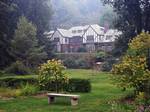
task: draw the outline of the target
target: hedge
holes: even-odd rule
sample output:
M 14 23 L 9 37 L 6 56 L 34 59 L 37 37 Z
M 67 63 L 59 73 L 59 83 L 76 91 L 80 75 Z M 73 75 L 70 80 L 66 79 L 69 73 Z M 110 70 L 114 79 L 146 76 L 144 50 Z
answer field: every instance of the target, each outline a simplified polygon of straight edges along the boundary
M 73 79 L 69 79 L 68 83 L 63 83 L 65 84 L 58 85 L 58 87 L 60 91 L 73 92 L 90 92 L 91 90 L 91 84 L 89 80 L 87 79 L 81 79 L 77 78 L 79 79 L 75 78 L 77 79 L 71 78 Z M 0 87 L 6 87 L 17 88 L 21 86 L 23 84 L 30 83 L 28 84 L 33 84 L 37 85 L 38 83 L 38 79 L 35 77 L 3 77 L 5 78 L 0 78 Z M 56 82 L 52 81 L 50 82 L 44 87 L 40 86 L 40 88 L 41 90 L 56 91 L 55 88 L 55 83 Z
M 38 82 L 37 78 L 33 77 L 17 77 L 13 76 L 15 77 L 6 77 L 0 78 L 0 87 L 4 87 L 17 88 L 21 86 L 23 84 L 29 83 L 30 84 L 38 84 Z

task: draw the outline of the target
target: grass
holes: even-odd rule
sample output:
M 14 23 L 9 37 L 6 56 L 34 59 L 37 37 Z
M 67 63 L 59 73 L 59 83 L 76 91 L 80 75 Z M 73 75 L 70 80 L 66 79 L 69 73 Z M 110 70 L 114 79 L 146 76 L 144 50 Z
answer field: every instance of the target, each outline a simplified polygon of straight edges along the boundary
M 83 94 L 78 93 L 81 97 L 79 103 L 79 105 L 75 106 L 70 106 L 70 100 L 66 98 L 56 98 L 56 102 L 50 105 L 48 105 L 47 101 L 47 97 L 43 98 L 27 97 L 22 98 L 18 98 L 11 100 L 0 100 L 0 112 L 111 112 L 111 104 L 108 103 L 113 100 L 118 99 L 128 94 L 131 91 L 128 91 L 124 92 L 115 86 L 111 84 L 111 80 L 109 78 L 110 73 L 94 73 L 93 71 L 89 70 L 68 70 L 65 72 L 67 72 L 69 77 L 78 78 L 87 78 L 91 80 L 92 85 L 92 89 L 91 93 L 81 93 Z

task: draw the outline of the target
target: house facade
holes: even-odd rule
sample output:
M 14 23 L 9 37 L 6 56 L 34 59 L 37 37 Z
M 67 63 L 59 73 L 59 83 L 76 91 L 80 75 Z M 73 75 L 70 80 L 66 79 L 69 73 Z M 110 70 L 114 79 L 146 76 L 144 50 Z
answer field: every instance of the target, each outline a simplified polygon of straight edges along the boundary
M 51 32 L 46 33 L 48 39 L 49 38 L 51 40 L 54 46 L 56 52 L 66 53 L 71 52 L 78 52 L 80 48 L 82 48 L 86 49 L 86 51 L 90 52 L 94 52 L 98 50 L 102 50 L 108 52 L 112 50 L 113 49 L 115 40 L 121 33 L 116 30 L 112 29 L 109 29 L 107 30 L 103 27 L 98 26 L 100 25 L 94 24 L 92 25 L 79 26 L 73 27 L 72 28 L 65 30 L 67 29 L 59 29 L 59 28 L 54 31 L 49 31 Z

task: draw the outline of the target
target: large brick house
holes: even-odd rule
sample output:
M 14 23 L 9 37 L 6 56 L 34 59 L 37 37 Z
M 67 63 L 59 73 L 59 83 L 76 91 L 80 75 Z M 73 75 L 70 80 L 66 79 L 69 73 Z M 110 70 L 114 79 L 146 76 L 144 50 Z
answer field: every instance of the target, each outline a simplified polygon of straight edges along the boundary
M 113 49 L 115 40 L 120 34 L 117 30 L 111 29 L 106 30 L 104 27 L 100 27 L 99 25 L 95 24 L 92 25 L 78 26 L 70 28 L 71 29 L 59 29 L 59 28 L 54 31 L 51 31 L 46 33 L 48 39 L 49 38 L 51 40 L 54 46 L 56 52 L 60 52 L 64 53 L 71 52 L 79 52 L 77 51 L 81 48 L 85 48 L 88 52 L 93 52 L 98 50 L 102 50 L 107 52 L 112 50 Z

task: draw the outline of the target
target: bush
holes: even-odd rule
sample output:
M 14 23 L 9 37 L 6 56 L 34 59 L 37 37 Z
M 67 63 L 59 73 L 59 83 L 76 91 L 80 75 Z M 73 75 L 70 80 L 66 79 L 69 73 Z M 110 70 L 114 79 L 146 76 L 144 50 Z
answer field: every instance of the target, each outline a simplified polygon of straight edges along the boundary
M 77 52 L 87 52 L 87 49 L 83 47 L 79 47 L 81 48 L 78 48 Z
M 39 88 L 37 86 L 29 84 L 29 83 L 26 84 L 21 86 L 20 91 L 20 95 L 23 96 L 21 95 L 25 96 L 32 95 L 36 94 L 39 90 Z
M 5 87 L 18 88 L 25 88 L 25 89 L 23 89 L 23 91 L 26 91 L 26 89 L 27 88 L 33 88 L 28 86 L 33 85 L 38 85 L 38 79 L 34 77 L 6 77 L 4 78 L 0 78 L 0 87 Z M 63 83 L 58 85 L 58 87 L 59 91 L 64 92 L 62 91 L 71 92 L 90 92 L 91 90 L 91 84 L 89 80 L 85 79 L 77 79 L 71 78 L 73 79 L 69 79 L 68 82 Z M 51 80 L 51 81 L 47 83 L 44 87 L 41 85 L 39 85 L 39 89 L 41 90 L 56 91 L 55 84 L 57 83 L 53 80 Z M 22 90 L 22 89 L 20 90 L 18 90 L 17 93 L 18 95 L 16 96 L 20 96 L 22 93 Z M 24 94 L 25 92 L 23 92 Z M 27 84 L 29 85 L 26 85 Z M 24 85 L 26 86 L 23 86 Z
M 27 84 L 25 83 L 34 84 L 38 84 L 38 80 L 36 78 L 30 77 L 17 77 L 14 76 L 10 77 L 6 77 L 0 78 L 0 87 L 7 87 L 16 88 L 21 87 L 21 84 Z
M 69 59 L 65 59 L 63 62 L 64 64 L 67 68 L 78 69 L 89 69 L 91 66 L 89 62 L 85 59 L 77 59 L 67 58 Z
M 147 62 L 148 62 L 147 58 L 148 50 L 150 47 L 150 34 L 146 33 L 142 33 L 132 40 L 129 44 L 129 48 L 126 54 L 122 58 L 121 62 L 118 64 L 114 65 L 112 70 L 113 76 L 112 78 L 115 80 L 119 87 L 120 86 L 126 88 L 132 87 L 133 88 L 136 90 L 136 93 L 143 92 L 147 93 L 147 89 L 149 88 L 149 84 L 148 84 L 150 80 L 150 69 L 149 71 L 148 66 Z
M 117 58 L 111 57 L 107 57 L 105 61 L 102 66 L 102 71 L 107 71 L 107 72 L 111 71 L 112 68 L 114 64 L 115 64 L 120 60 L 115 59 Z
M 7 68 L 5 70 L 6 73 L 9 73 L 19 75 L 26 75 L 31 73 L 29 68 L 25 66 L 22 62 L 18 61 L 16 61 L 16 62 L 12 64 Z
M 71 92 L 90 92 L 91 90 L 91 84 L 89 80 L 85 79 L 69 79 L 68 83 L 64 83 L 58 86 L 59 91 L 64 92 L 62 91 Z M 56 91 L 55 84 L 57 83 L 54 81 L 50 81 L 52 82 L 47 83 L 44 89 L 42 86 L 41 89 L 42 90 Z
M 87 79 L 70 79 L 69 82 L 68 86 L 67 91 L 72 92 L 90 92 L 91 90 L 91 84 L 89 80 Z
M 66 66 L 68 68 L 72 68 L 73 69 L 78 68 L 78 65 L 76 60 L 71 58 L 67 58 L 69 59 L 65 59 L 63 62 L 64 66 Z
M 47 63 L 42 64 L 39 68 L 39 73 L 38 77 L 39 83 L 41 86 L 41 87 L 45 88 L 49 82 L 53 81 L 55 82 L 54 84 L 56 85 L 54 85 L 56 92 L 59 92 L 60 88 L 59 90 L 59 85 L 63 85 L 61 84 L 66 83 L 68 78 L 66 77 L 64 72 L 65 68 L 61 61 L 59 60 L 51 59 L 53 60 L 48 60 Z

